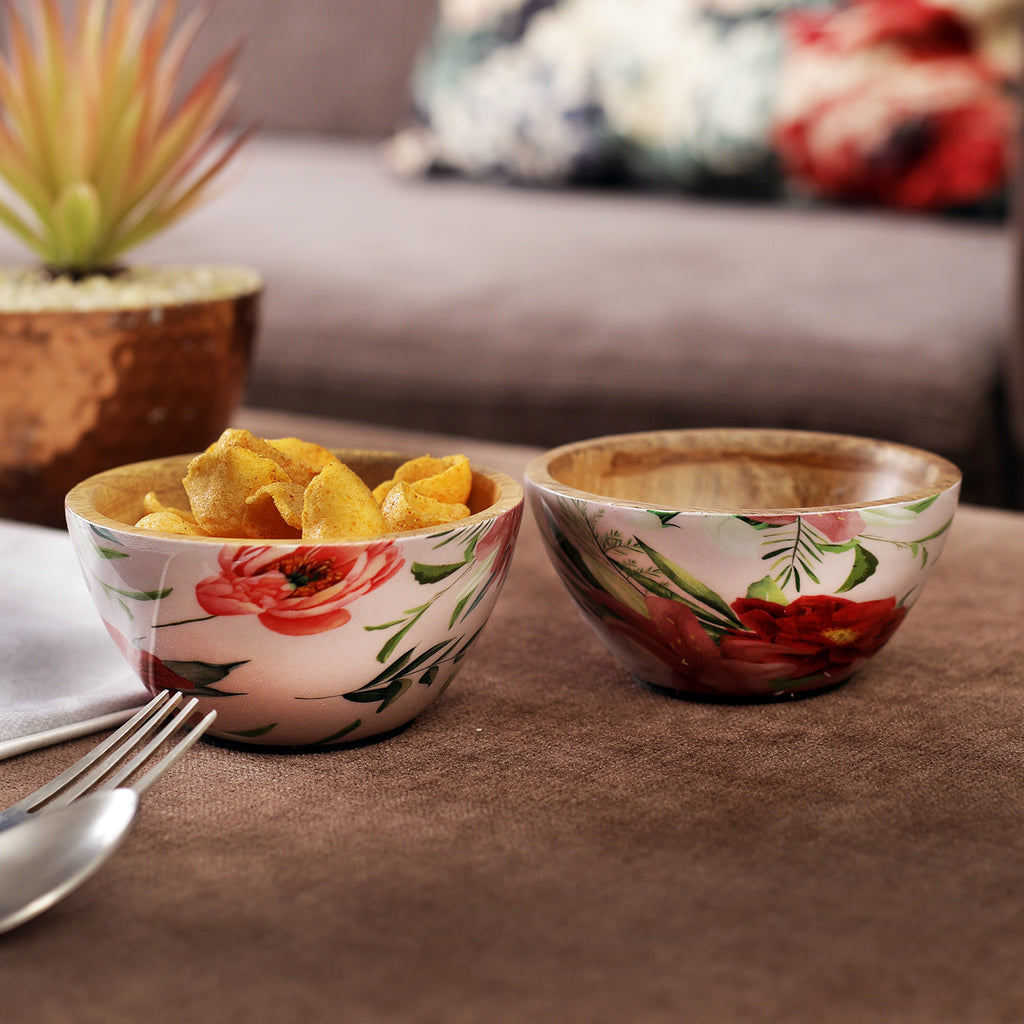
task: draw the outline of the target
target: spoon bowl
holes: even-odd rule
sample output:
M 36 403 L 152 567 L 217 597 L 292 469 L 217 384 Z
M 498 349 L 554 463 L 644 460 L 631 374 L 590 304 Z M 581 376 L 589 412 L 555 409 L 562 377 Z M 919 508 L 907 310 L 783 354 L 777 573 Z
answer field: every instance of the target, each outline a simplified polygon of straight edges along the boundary
M 119 846 L 127 834 L 137 812 L 139 799 L 132 789 L 119 788 L 85 795 L 64 807 L 36 814 L 17 826 L 0 833 L 0 933 L 8 931 L 39 915 L 78 887 L 96 871 Z

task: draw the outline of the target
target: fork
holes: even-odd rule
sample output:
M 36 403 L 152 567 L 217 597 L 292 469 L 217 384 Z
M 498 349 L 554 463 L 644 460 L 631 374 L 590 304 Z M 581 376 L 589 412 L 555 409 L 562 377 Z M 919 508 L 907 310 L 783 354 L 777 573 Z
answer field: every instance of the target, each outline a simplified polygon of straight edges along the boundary
M 162 691 L 115 732 L 78 761 L 46 784 L 0 812 L 0 832 L 17 825 L 30 816 L 66 806 L 87 793 L 114 789 L 141 769 L 168 738 L 186 723 L 198 702 L 192 697 L 170 717 L 183 699 L 179 692 Z M 205 733 L 216 717 L 216 711 L 210 711 L 145 774 L 129 787 L 140 797 Z

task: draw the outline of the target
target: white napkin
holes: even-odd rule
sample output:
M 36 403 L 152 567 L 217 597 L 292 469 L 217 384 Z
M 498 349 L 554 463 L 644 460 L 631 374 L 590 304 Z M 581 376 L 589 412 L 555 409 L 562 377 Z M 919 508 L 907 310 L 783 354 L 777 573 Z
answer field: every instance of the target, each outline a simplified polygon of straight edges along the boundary
M 0 520 L 0 759 L 110 727 L 129 717 L 133 710 L 150 699 L 140 681 L 121 658 L 93 606 L 67 534 L 61 531 Z

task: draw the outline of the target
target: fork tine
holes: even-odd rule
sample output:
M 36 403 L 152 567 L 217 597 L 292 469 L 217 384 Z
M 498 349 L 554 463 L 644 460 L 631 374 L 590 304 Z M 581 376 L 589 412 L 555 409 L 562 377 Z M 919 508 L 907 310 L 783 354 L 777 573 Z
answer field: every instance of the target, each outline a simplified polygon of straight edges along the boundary
M 97 789 L 113 789 L 140 768 L 166 739 L 187 721 L 198 702 L 197 698 L 192 698 L 180 707 L 174 717 L 168 720 L 164 725 L 135 755 L 131 760 L 121 766 L 119 770 L 103 780 Z
M 145 705 L 131 718 L 105 740 L 91 750 L 79 760 L 48 782 L 21 800 L 16 806 L 28 812 L 63 791 L 105 755 L 135 733 L 137 728 L 143 728 L 145 734 L 152 730 L 146 728 L 147 723 L 163 709 L 173 708 L 182 699 L 180 694 L 162 690 L 155 698 Z M 128 751 L 139 742 L 135 739 Z
M 210 710 L 201 721 L 144 776 L 130 787 L 140 796 L 146 792 L 164 773 L 183 754 L 201 737 L 213 722 L 217 716 L 216 710 Z
M 110 749 L 106 756 L 55 796 L 49 803 L 49 809 L 65 806 L 92 789 L 97 788 L 100 782 L 118 765 L 131 755 L 161 724 L 181 701 L 181 693 L 175 693 L 171 698 L 161 703 L 151 715 L 141 720 L 134 731 L 124 735 L 121 744 Z

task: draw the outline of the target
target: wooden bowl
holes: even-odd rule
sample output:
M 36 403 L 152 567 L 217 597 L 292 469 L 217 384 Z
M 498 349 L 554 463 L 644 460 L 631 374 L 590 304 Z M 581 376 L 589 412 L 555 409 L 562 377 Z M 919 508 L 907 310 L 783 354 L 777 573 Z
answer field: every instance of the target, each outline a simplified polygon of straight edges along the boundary
M 844 681 L 886 644 L 916 600 L 943 547 L 958 501 L 961 473 L 952 463 L 930 452 L 872 439 L 800 431 L 718 429 L 657 432 L 599 438 L 557 448 L 535 459 L 526 470 L 527 492 L 553 563 L 588 624 L 635 678 L 664 690 L 707 698 L 762 699 L 816 691 Z
M 523 492 L 519 484 L 504 474 L 475 466 L 470 516 L 454 523 L 363 540 L 309 543 L 298 541 L 174 536 L 136 528 L 145 492 L 153 490 L 170 503 L 185 502 L 181 482 L 191 455 L 110 469 L 81 482 L 67 495 L 67 522 L 76 554 L 100 617 L 123 655 L 152 692 L 171 688 L 199 698 L 199 710 L 219 712 L 209 735 L 237 743 L 273 747 L 324 746 L 382 736 L 408 724 L 436 700 L 453 679 L 494 608 L 512 556 L 522 516 Z M 337 455 L 371 486 L 390 477 L 408 454 L 338 450 Z

